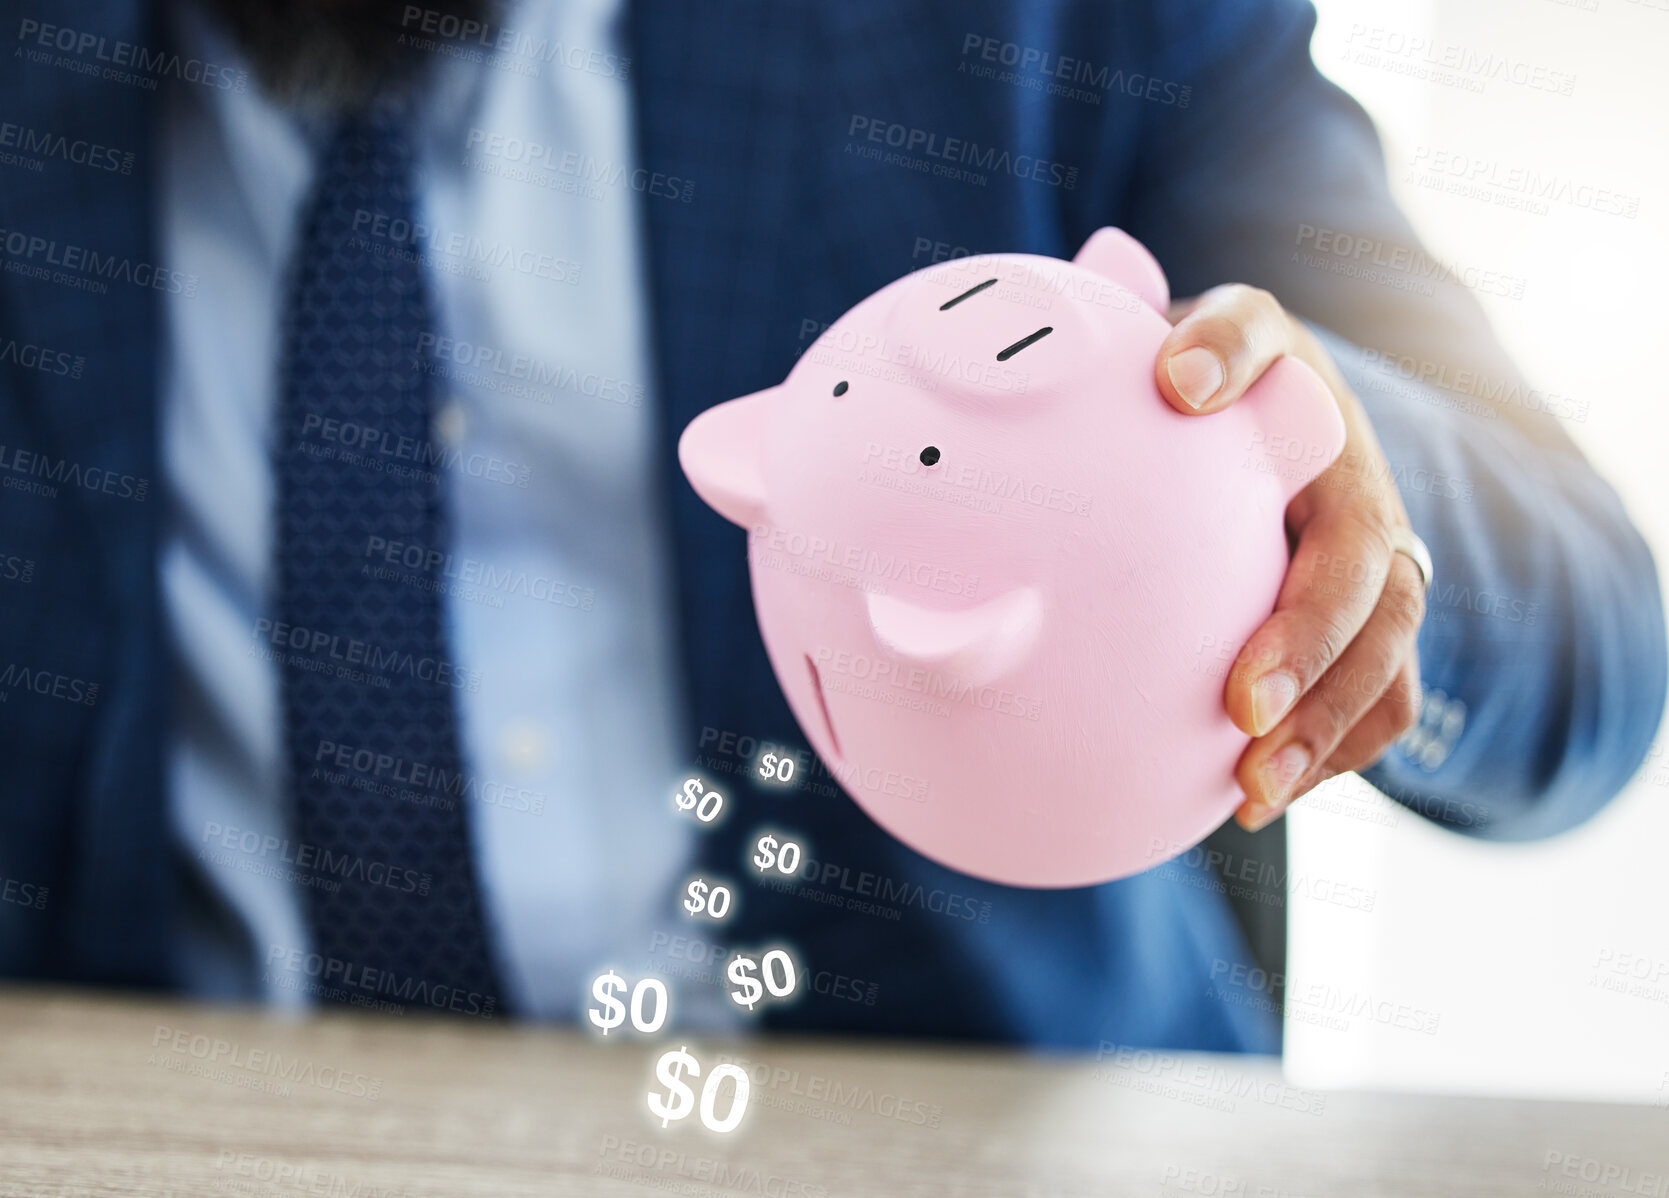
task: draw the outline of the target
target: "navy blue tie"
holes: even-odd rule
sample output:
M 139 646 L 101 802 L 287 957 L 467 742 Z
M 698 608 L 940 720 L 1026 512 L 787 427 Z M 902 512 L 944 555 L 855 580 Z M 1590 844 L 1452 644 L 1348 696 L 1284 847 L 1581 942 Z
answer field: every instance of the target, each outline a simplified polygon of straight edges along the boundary
M 478 684 L 447 655 L 441 594 L 427 574 L 387 566 L 384 545 L 446 551 L 442 482 L 447 452 L 432 439 L 430 378 L 418 366 L 419 344 L 431 318 L 413 222 L 411 153 L 396 113 L 345 118 L 324 151 L 299 231 L 286 309 L 276 446 L 277 507 L 275 616 L 268 640 L 279 663 L 294 859 L 305 893 L 315 952 L 326 958 L 325 996 L 481 1014 L 501 1007 L 473 864 L 454 705 L 456 688 Z

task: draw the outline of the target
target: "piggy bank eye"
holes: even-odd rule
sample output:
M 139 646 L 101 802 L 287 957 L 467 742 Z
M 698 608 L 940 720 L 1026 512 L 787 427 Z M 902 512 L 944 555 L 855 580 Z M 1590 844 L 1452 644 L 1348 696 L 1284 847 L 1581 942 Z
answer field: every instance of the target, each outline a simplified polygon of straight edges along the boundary
M 848 389 L 848 385 L 847 381 L 843 380 L 836 384 L 833 390 L 833 396 L 838 397 L 844 395 Z
M 996 284 L 998 279 L 992 278 L 984 281 L 940 305 L 939 311 L 945 311 Z
M 999 362 L 1005 361 L 1047 335 L 1053 332 L 1052 326 L 1045 326 L 1014 343 L 997 353 L 996 357 Z
M 931 466 L 937 463 L 940 459 L 940 452 L 938 448 L 933 446 L 928 446 L 922 450 L 919 456 L 921 462 L 927 466 Z

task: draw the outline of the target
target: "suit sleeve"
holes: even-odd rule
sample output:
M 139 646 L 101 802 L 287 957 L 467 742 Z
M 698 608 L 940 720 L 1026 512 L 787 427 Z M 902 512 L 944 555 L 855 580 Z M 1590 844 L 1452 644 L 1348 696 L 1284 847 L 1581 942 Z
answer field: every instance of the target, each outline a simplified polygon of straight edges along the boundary
M 1232 280 L 1268 288 L 1293 313 L 1331 333 L 1323 338 L 1371 416 L 1414 527 L 1434 555 L 1435 579 L 1418 645 L 1426 699 L 1421 723 L 1364 774 L 1381 791 L 1440 822 L 1490 839 L 1519 840 L 1551 835 L 1587 819 L 1625 785 L 1648 751 L 1663 709 L 1666 680 L 1664 615 L 1654 559 L 1616 494 L 1579 452 L 1558 418 L 1586 419 L 1583 405 L 1530 387 L 1501 348 L 1470 288 L 1522 295 L 1527 284 L 1478 263 L 1445 259 L 1426 251 L 1391 198 L 1381 145 L 1365 112 L 1317 71 L 1308 48 L 1316 17 L 1305 0 L 1184 0 L 1151 6 L 1153 74 L 1191 85 L 1189 108 L 1157 107 L 1143 121 L 1136 176 L 1126 192 L 1126 227 L 1155 251 L 1179 296 Z

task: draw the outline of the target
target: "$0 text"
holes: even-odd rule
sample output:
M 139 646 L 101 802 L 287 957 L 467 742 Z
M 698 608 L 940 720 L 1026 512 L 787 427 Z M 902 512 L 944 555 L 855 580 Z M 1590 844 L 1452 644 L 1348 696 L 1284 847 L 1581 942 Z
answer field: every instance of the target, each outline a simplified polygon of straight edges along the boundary
M 722 1133 L 734 1130 L 745 1116 L 750 1090 L 750 1082 L 746 1072 L 737 1065 L 726 1063 L 714 1067 L 702 1087 L 700 1103 L 700 1120 L 710 1131 Z M 665 1089 L 665 1095 L 655 1090 L 648 1092 L 646 1098 L 651 1114 L 660 1118 L 664 1129 L 670 1122 L 685 1119 L 695 1106 L 695 1096 L 683 1077 L 697 1078 L 702 1074 L 698 1060 L 684 1047 L 661 1054 L 656 1066 L 656 1079 Z M 718 1118 L 716 1108 L 722 1082 L 727 1077 L 733 1080 L 734 1086 L 727 1112 L 722 1119 Z
M 760 837 L 756 843 L 756 852 L 752 858 L 753 864 L 763 872 L 769 872 L 773 867 L 783 875 L 792 875 L 801 863 L 802 851 L 800 845 L 793 841 L 787 841 L 779 842 L 775 836 L 767 834 Z
M 699 822 L 710 823 L 718 817 L 724 805 L 724 796 L 716 790 L 706 790 L 699 778 L 691 777 L 684 781 L 681 792 L 675 793 L 674 801 L 680 811 L 693 811 Z
M 766 952 L 761 960 L 756 962 L 752 957 L 739 955 L 730 962 L 727 968 L 727 977 L 736 986 L 730 992 L 733 1001 L 751 1011 L 767 990 L 775 998 L 786 998 L 794 992 L 797 982 L 796 968 L 791 958 L 782 949 L 773 949 Z
M 657 978 L 644 978 L 633 988 L 630 1001 L 631 1024 L 640 1033 L 653 1033 L 663 1026 L 669 1013 L 668 996 L 665 984 Z M 627 984 L 621 976 L 612 971 L 595 979 L 592 988 L 593 997 L 603 1005 L 589 1009 L 589 1020 L 606 1035 L 610 1030 L 621 1025 L 626 1017 L 626 1008 L 619 996 L 626 992 Z M 655 994 L 655 1000 L 652 1018 L 644 1015 L 645 999 L 647 994 Z
M 731 905 L 731 892 L 728 887 L 717 885 L 711 887 L 700 877 L 690 882 L 686 888 L 687 897 L 683 904 L 685 910 L 692 915 L 699 915 L 704 912 L 713 919 L 722 919 L 727 915 Z

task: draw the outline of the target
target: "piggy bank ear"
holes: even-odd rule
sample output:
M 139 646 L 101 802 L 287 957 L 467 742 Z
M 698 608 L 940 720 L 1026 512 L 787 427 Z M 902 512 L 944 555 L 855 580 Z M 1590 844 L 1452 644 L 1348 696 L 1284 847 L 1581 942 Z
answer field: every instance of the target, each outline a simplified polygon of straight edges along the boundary
M 1043 603 L 1037 590 L 1022 586 L 967 610 L 948 612 L 923 608 L 900 598 L 871 591 L 866 600 L 871 630 L 880 646 L 907 661 L 924 666 L 949 669 L 969 686 L 981 686 L 1007 673 L 1023 661 L 1036 643 L 1043 621 Z
M 1338 457 L 1345 443 L 1345 427 L 1334 395 L 1311 366 L 1290 355 L 1276 360 L 1233 407 L 1251 414 L 1255 424 L 1251 439 L 1253 455 L 1262 459 L 1263 471 L 1280 480 L 1289 499 L 1322 472 Z
M 1089 237 L 1073 261 L 1132 291 L 1148 305 L 1161 314 L 1166 312 L 1170 303 L 1168 284 L 1159 263 L 1143 245 L 1128 234 L 1114 227 L 1103 227 Z
M 731 521 L 746 528 L 763 521 L 766 502 L 762 465 L 762 446 L 768 407 L 778 388 L 774 387 L 723 403 L 701 413 L 686 427 L 678 443 L 678 460 L 692 487 L 706 503 Z

